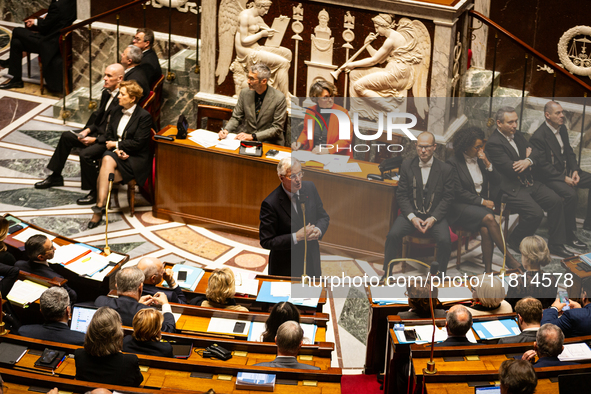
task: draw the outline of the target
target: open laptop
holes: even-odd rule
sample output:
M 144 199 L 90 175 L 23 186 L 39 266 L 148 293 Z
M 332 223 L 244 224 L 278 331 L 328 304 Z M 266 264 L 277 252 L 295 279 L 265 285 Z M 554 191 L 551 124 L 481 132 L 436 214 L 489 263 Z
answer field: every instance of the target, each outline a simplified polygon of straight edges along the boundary
M 74 306 L 72 314 L 71 326 L 71 330 L 82 332 L 82 333 L 86 333 L 89 324 L 93 316 L 97 309 L 91 306 Z
M 500 386 L 490 385 L 486 385 L 488 386 L 476 386 L 474 392 L 476 394 L 501 394 Z

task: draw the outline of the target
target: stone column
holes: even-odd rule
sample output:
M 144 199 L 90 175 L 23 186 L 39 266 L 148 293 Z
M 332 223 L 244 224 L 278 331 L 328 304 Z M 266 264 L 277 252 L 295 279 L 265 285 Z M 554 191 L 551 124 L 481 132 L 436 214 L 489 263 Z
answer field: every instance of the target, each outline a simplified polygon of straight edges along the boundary
M 488 31 L 488 26 L 475 19 L 470 18 L 473 22 L 472 27 L 476 28 L 482 25 L 482 27 L 473 31 L 474 37 L 475 37 L 471 44 L 472 52 L 472 60 L 471 65 L 474 67 L 485 69 L 486 54 Z M 474 10 L 489 18 L 490 15 L 490 0 L 475 0 L 474 6 Z
M 215 72 L 216 50 L 217 19 L 216 0 L 202 0 L 201 31 L 200 72 L 200 92 L 213 94 L 215 90 Z

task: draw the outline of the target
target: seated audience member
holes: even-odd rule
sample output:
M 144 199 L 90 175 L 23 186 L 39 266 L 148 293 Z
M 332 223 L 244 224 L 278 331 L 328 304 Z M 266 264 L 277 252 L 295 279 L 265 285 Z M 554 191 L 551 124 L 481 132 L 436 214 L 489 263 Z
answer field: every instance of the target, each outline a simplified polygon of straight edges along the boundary
M 534 342 L 534 350 L 529 350 L 522 356 L 522 360 L 533 362 L 536 353 L 539 359 L 533 364 L 534 368 L 538 368 L 556 366 L 573 365 L 577 365 L 577 363 L 571 362 L 560 361 L 558 357 L 563 351 L 564 335 L 560 328 L 552 324 L 548 323 L 541 326 L 536 335 L 536 342 Z
M 121 55 L 121 63 L 125 69 L 123 81 L 134 81 L 138 84 L 142 91 L 139 99 L 136 103 L 142 103 L 148 96 L 150 92 L 150 84 L 144 70 L 140 65 L 142 58 L 142 51 L 137 47 L 133 45 L 129 45 Z
M 3 299 L 6 299 L 6 297 L 12 288 L 18 277 L 20 269 L 14 266 L 16 261 L 13 255 L 7 250 L 7 245 L 3 242 L 6 238 L 10 226 L 8 220 L 2 217 L 0 220 L 0 276 L 2 276 L 2 280 L 0 282 L 0 293 Z
M 206 293 L 206 299 L 200 298 L 194 300 L 194 304 L 204 307 L 217 308 L 240 311 L 249 311 L 245 306 L 237 305 L 234 298 L 235 292 L 235 279 L 233 271 L 229 268 L 225 267 L 223 268 L 214 270 L 209 278 Z
M 351 130 L 348 139 L 340 139 L 338 115 L 329 113 L 321 113 L 322 109 L 328 109 L 342 112 L 349 118 L 348 110 L 334 103 L 334 98 L 336 95 L 336 87 L 330 82 L 323 80 L 319 80 L 310 87 L 309 98 L 317 104 L 307 109 L 304 119 L 303 129 L 297 141 L 291 144 L 292 150 L 310 150 L 314 153 L 321 154 L 339 154 L 353 156 L 350 146 L 353 125 L 351 124 Z M 313 139 L 308 139 L 308 125 L 313 124 Z M 314 120 L 320 118 L 325 121 L 322 125 Z
M 544 273 L 541 267 L 546 265 L 551 262 L 550 252 L 544 239 L 538 235 L 525 237 L 520 244 L 521 259 L 523 265 L 526 270 L 526 282 L 524 287 L 524 281 L 522 276 L 516 281 L 515 286 L 509 286 L 507 293 L 507 301 L 513 306 L 520 299 L 528 295 L 538 299 L 542 302 L 543 309 L 550 307 L 556 298 L 557 292 L 557 283 L 558 277 L 549 273 Z M 550 286 L 545 279 L 546 275 L 551 279 Z
M 5 217 L 0 217 L 0 264 L 10 266 L 14 266 L 16 261 L 14 257 L 7 249 L 7 247 L 4 241 L 8 235 L 8 232 L 10 227 L 10 223 Z
M 109 186 L 109 174 L 114 173 L 114 182 L 126 184 L 135 179 L 138 185 L 143 186 L 149 175 L 152 162 L 149 143 L 151 129 L 153 124 L 151 115 L 138 105 L 143 89 L 134 81 L 122 81 L 120 85 L 120 90 L 118 98 L 122 110 L 114 113 L 107 127 L 106 150 L 103 155 L 97 183 L 97 204 L 92 207 L 94 214 L 88 225 L 89 229 L 97 227 L 101 221 L 106 204 Z
M 448 216 L 448 224 L 459 226 L 469 231 L 479 231 L 481 236 L 482 258 L 486 272 L 492 272 L 492 261 L 494 245 L 498 247 L 501 253 L 505 252 L 506 245 L 503 241 L 500 229 L 493 212 L 495 205 L 493 200 L 495 197 L 491 190 L 492 186 L 500 181 L 499 174 L 488 159 L 483 149 L 485 136 L 483 131 L 477 127 L 468 127 L 460 130 L 454 134 L 453 140 L 454 154 L 447 161 L 455 170 L 457 185 L 455 189 L 455 198 L 451 205 Z M 507 267 L 518 268 L 520 264 L 507 249 L 506 258 Z
M 530 362 L 522 360 L 515 360 L 512 359 L 503 361 L 499 369 L 499 373 L 501 394 L 534 394 L 537 384 L 537 376 Z
M 219 132 L 219 138 L 224 139 L 231 133 L 236 132 L 240 125 L 244 123 L 244 131 L 235 136 L 238 140 L 259 141 L 283 146 L 285 142 L 285 121 L 287 112 L 286 97 L 279 91 L 267 84 L 271 74 L 269 67 L 263 63 L 259 62 L 252 66 L 248 74 L 247 82 L 249 87 L 242 90 L 232 114 L 224 129 Z
M 164 265 L 158 258 L 150 257 L 144 257 L 138 262 L 137 267 L 142 270 L 145 276 L 143 291 L 142 295 L 153 295 L 160 291 L 168 297 L 169 302 L 187 304 L 186 298 L 182 290 L 175 281 L 174 278 L 172 269 L 164 269 Z M 170 289 L 160 288 L 156 286 L 164 279 Z
M 292 321 L 287 321 L 280 326 L 275 337 L 275 342 L 277 345 L 277 357 L 271 362 L 266 362 L 255 364 L 255 366 L 260 366 L 278 368 L 304 369 L 315 370 L 319 370 L 320 368 L 316 366 L 300 363 L 297 360 L 297 356 L 300 348 L 303 342 L 303 330 L 298 322 Z
M 588 297 L 591 295 L 591 278 L 587 278 L 582 281 L 581 288 L 581 304 L 569 299 L 570 310 L 564 311 L 559 318 L 559 314 L 567 303 L 561 303 L 558 297 L 550 308 L 544 310 L 541 324 L 551 323 L 559 327 L 567 338 L 580 336 L 591 335 L 591 302 Z
M 158 57 L 156 53 L 153 49 L 154 41 L 154 34 L 153 30 L 145 28 L 138 28 L 132 43 L 142 51 L 142 57 L 140 66 L 144 71 L 151 87 L 162 76 L 162 72 Z
M 143 377 L 140 371 L 138 357 L 134 354 L 125 354 L 121 353 L 124 334 L 119 313 L 108 307 L 100 307 L 93 316 L 85 336 L 84 347 L 74 350 L 75 357 L 76 379 L 107 384 L 130 386 L 138 386 L 143 382 Z
M 18 334 L 25 337 L 70 344 L 80 346 L 84 345 L 84 333 L 71 330 L 68 325 L 71 315 L 70 299 L 66 290 L 60 287 L 52 287 L 43 292 L 40 298 L 40 310 L 44 318 L 44 324 L 37 324 L 21 326 L 18 330 Z
M 161 338 L 161 329 L 164 318 L 161 312 L 150 308 L 138 310 L 133 319 L 133 333 L 124 337 L 123 342 L 123 351 L 131 353 L 141 354 L 164 357 L 173 357 L 172 346 L 169 342 L 160 342 Z
M 538 299 L 531 297 L 527 297 L 518 301 L 515 308 L 517 316 L 518 325 L 521 331 L 519 335 L 507 337 L 499 339 L 498 344 L 533 342 L 536 340 L 536 336 L 539 329 L 543 311 L 542 304 Z
M 54 256 L 55 248 L 52 241 L 42 234 L 38 234 L 30 237 L 25 243 L 25 250 L 26 254 L 29 259 L 28 261 L 21 260 L 16 262 L 15 266 L 20 270 L 43 277 L 50 279 L 63 277 L 55 272 L 49 265 L 48 260 L 51 260 Z M 66 284 L 62 286 L 67 291 L 72 304 L 76 303 L 77 297 L 77 293 Z
M 505 289 L 501 280 L 497 277 L 490 278 L 492 277 L 483 274 L 479 276 L 478 286 L 473 288 L 473 300 L 472 304 L 468 309 L 473 316 L 478 316 L 495 314 L 512 313 L 513 310 L 510 304 L 504 300 L 505 296 Z
M 300 313 L 296 306 L 289 302 L 278 302 L 272 309 L 265 323 L 266 329 L 263 333 L 261 338 L 263 342 L 274 342 L 278 329 L 284 322 L 291 321 L 300 322 Z
M 413 282 L 409 280 L 407 288 L 408 303 L 411 309 L 408 311 L 399 312 L 398 314 L 402 319 L 431 318 L 430 303 L 429 299 L 430 295 L 429 289 L 430 285 L 430 281 L 419 282 L 415 281 L 413 286 Z M 431 293 L 431 297 L 433 298 L 433 309 L 435 318 L 446 318 L 446 313 L 441 303 L 438 299 L 438 288 L 434 287 Z M 419 285 L 424 284 L 424 287 Z
M 113 393 L 109 390 L 102 388 L 96 388 L 96 389 L 89 391 L 88 391 L 84 394 L 111 394 Z M 51 390 L 46 394 L 59 394 L 60 392 L 58 388 L 55 388 Z M 1 391 L 0 394 L 2 394 Z
M 99 307 L 108 306 L 112 308 L 120 314 L 122 322 L 126 326 L 132 326 L 134 317 L 139 310 L 147 308 L 154 304 L 161 305 L 164 318 L 162 325 L 161 330 L 167 332 L 175 332 L 175 321 L 167 298 L 164 293 L 159 292 L 152 296 L 148 295 L 142 296 L 144 273 L 135 266 L 122 269 L 116 273 L 116 284 L 118 297 L 100 296 L 95 300 L 95 305 Z
M 474 344 L 469 341 L 466 335 L 472 326 L 472 316 L 468 308 L 460 305 L 454 305 L 448 310 L 446 317 L 446 326 L 448 337 L 444 342 L 434 344 L 436 347 L 459 346 L 469 346 Z

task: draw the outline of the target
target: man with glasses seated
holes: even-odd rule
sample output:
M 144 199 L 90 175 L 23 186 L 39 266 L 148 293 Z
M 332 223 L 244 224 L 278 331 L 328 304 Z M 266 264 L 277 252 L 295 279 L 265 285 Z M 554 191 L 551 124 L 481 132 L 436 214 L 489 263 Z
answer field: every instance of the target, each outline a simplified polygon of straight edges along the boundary
M 242 90 L 230 119 L 223 130 L 219 132 L 219 139 L 225 139 L 229 133 L 234 133 L 243 122 L 243 131 L 236 136 L 237 140 L 258 141 L 279 145 L 285 145 L 285 132 L 284 128 L 287 108 L 285 95 L 267 84 L 272 72 L 268 66 L 259 62 L 251 67 L 247 79 L 248 87 Z
M 299 160 L 290 158 L 283 158 L 278 163 L 277 172 L 281 183 L 263 202 L 261 208 L 259 233 L 261 247 L 270 250 L 268 275 L 274 275 L 298 277 L 304 274 L 311 277 L 321 275 L 319 239 L 326 233 L 329 223 L 329 217 L 324 208 L 319 195 L 313 183 L 302 181 L 303 174 Z M 305 239 L 307 239 L 306 272 L 304 273 L 304 262 Z M 305 211 L 301 210 L 304 204 Z M 305 224 L 303 215 L 305 213 Z
M 402 212 L 395 221 L 387 236 L 385 248 L 384 271 L 384 277 L 394 272 L 388 272 L 388 265 L 391 260 L 397 258 L 398 251 L 403 238 L 417 231 L 423 234 L 429 233 L 431 237 L 435 238 L 437 247 L 437 261 L 440 273 L 445 274 L 452 248 L 448 223 L 445 217 L 454 198 L 455 176 L 451 166 L 434 157 L 436 146 L 434 135 L 429 132 L 423 132 L 418 136 L 416 145 L 417 157 L 405 159 L 400 168 L 400 175 L 397 192 L 397 201 Z M 437 273 L 434 265 L 432 275 Z

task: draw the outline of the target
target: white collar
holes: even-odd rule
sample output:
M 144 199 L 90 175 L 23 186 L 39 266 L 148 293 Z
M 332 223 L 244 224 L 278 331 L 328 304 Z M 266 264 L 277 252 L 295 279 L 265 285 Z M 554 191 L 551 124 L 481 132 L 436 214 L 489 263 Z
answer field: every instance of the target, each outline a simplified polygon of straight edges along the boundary
M 559 129 L 555 129 L 548 121 L 545 122 L 546 124 L 552 132 L 556 135 L 559 133 Z

